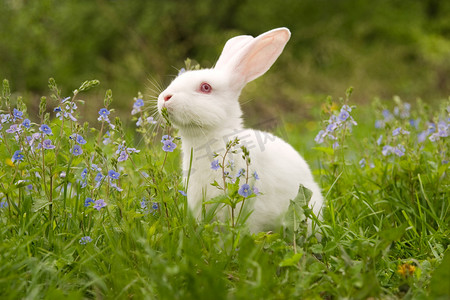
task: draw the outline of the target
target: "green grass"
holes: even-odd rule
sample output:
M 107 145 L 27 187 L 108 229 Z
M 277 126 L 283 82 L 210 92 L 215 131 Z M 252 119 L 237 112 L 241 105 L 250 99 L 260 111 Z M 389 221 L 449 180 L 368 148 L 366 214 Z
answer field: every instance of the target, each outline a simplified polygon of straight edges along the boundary
M 350 113 L 358 124 L 350 131 L 346 124 L 335 131 L 340 147 L 332 149 L 333 140 L 326 140 L 318 146 L 312 142 L 322 123 L 317 119 L 317 129 L 305 133 L 303 124 L 288 124 L 277 129 L 310 161 L 325 196 L 327 207 L 322 221 L 312 217 L 315 229 L 322 237 L 302 235 L 305 226 L 289 227 L 285 230 L 249 235 L 243 228 L 212 220 L 195 221 L 187 210 L 186 199 L 178 190 L 183 190 L 179 164 L 180 140 L 174 152 L 164 152 L 154 127 L 139 128 L 135 144 L 134 128 L 122 128 L 120 120 L 113 121 L 112 94 L 108 91 L 105 97 L 105 107 L 111 111 L 109 118 L 114 129 L 104 120 L 94 124 L 79 124 L 66 118 L 63 122 L 54 117 L 53 108 L 61 105 L 63 95 L 54 82 L 50 81 L 51 94 L 49 102 L 42 98 L 39 117 L 28 115 L 22 100 L 11 97 L 7 81 L 3 81 L 2 114 L 13 114 L 13 107 L 23 112 L 23 119 L 16 119 L 16 125 L 28 117 L 32 120 L 31 128 L 17 134 L 8 132 L 13 121 L 3 123 L 1 129 L 0 168 L 0 294 L 2 299 L 58 299 L 64 297 L 71 299 L 97 298 L 116 299 L 360 299 L 374 298 L 385 299 L 448 299 L 450 293 L 448 288 L 450 216 L 448 166 L 448 136 L 434 141 L 417 142 L 417 135 L 428 128 L 427 122 L 445 121 L 448 129 L 448 102 L 435 112 L 419 102 L 412 106 L 409 117 L 394 116 L 377 129 L 373 125 L 376 119 L 383 120 L 381 103 L 374 103 L 373 107 L 357 107 Z M 41 124 L 49 124 L 54 135 L 45 137 L 51 139 L 55 149 L 32 149 L 25 141 L 26 136 L 38 131 Z M 349 103 L 349 94 L 341 101 L 324 100 L 324 121 L 339 114 L 342 104 Z M 132 153 L 126 161 L 120 161 L 116 149 L 123 141 L 128 148 L 139 142 L 141 153 Z M 69 137 L 76 132 L 88 141 L 82 146 L 83 154 L 76 156 L 70 153 L 76 142 Z M 404 156 L 383 155 L 380 150 L 386 145 L 404 145 Z M 87 197 L 97 200 L 104 199 L 108 206 L 97 210 L 84 204 Z M 82 105 L 76 98 L 96 82 L 88 82 L 69 100 Z M 108 169 L 120 172 L 119 180 L 107 179 Z M 97 187 L 95 163 L 105 177 Z M 10 160 L 19 148 L 24 156 L 21 162 Z M 111 144 L 103 145 L 107 127 L 111 135 Z M 393 130 L 400 127 L 410 134 L 393 135 Z M 409 118 L 422 120 L 417 128 L 409 124 Z M 402 112 L 406 105 L 397 98 L 396 105 Z M 79 243 L 85 235 L 93 240 L 85 244 Z M 88 169 L 84 180 L 81 175 L 84 168 Z M 309 216 L 309 210 L 304 206 L 302 212 Z M 378 146 L 377 140 L 381 134 L 384 138 Z M 358 164 L 363 157 L 366 161 L 365 166 Z M 112 184 L 124 189 L 119 192 Z

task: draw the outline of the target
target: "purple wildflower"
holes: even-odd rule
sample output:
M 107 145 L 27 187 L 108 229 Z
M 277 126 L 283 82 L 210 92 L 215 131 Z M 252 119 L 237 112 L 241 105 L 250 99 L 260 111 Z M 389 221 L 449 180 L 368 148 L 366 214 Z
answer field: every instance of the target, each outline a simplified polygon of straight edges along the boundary
M 238 194 L 245 198 L 246 197 L 250 196 L 252 194 L 252 190 L 248 184 L 243 184 L 238 191 Z
M 85 199 L 84 205 L 85 207 L 89 207 L 92 203 L 96 203 L 95 202 L 92 198 L 88 197 Z
M 121 151 L 119 156 L 118 159 L 119 162 L 122 162 L 127 160 L 129 156 L 127 152 L 125 151 Z
M 45 134 L 50 135 L 52 134 L 51 128 L 47 125 L 46 124 L 42 124 L 39 129 L 39 130 Z
M 14 120 L 18 119 L 22 119 L 23 115 L 23 112 L 18 110 L 15 107 L 13 110 L 13 114 Z
M 101 121 L 105 121 L 109 122 L 109 120 L 108 116 L 110 113 L 110 111 L 105 108 L 103 108 L 99 110 L 99 116 L 98 120 Z
M 88 169 L 86 168 L 84 168 L 81 174 L 82 179 L 86 179 L 87 173 L 88 175 Z
M 54 149 L 55 147 L 56 146 L 52 145 L 52 141 L 49 139 L 47 139 L 43 141 L 42 146 L 45 149 Z
M 217 159 L 211 162 L 211 169 L 214 170 L 218 170 L 220 167 L 219 160 Z
M 116 172 L 113 170 L 109 170 L 108 172 L 108 176 L 113 179 L 119 179 L 120 173 Z
M 82 149 L 80 145 L 75 145 L 72 149 L 72 153 L 74 156 L 78 156 L 82 154 L 83 153 Z
M 95 203 L 94 208 L 95 209 L 97 209 L 99 211 L 104 207 L 108 206 L 107 205 L 103 199 L 98 199 L 100 200 L 97 200 L 93 203 Z
M 29 119 L 25 119 L 22 123 L 22 125 L 26 128 L 30 128 L 31 126 L 31 121 Z
M 12 159 L 13 162 L 18 161 L 20 164 L 20 161 L 23 161 L 24 157 L 22 153 L 21 155 L 21 150 L 18 150 L 14 152 Z
M 171 140 L 166 140 L 164 143 L 164 144 L 162 148 L 165 152 L 173 152 L 173 150 L 178 146 Z
M 82 237 L 79 241 L 80 244 L 82 245 L 86 245 L 88 243 L 92 242 L 92 238 L 89 236 L 86 236 Z

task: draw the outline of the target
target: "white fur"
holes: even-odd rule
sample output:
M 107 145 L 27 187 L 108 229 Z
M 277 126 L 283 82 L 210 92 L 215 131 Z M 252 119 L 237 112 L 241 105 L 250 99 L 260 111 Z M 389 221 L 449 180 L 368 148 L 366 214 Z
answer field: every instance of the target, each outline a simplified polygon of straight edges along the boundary
M 245 84 L 265 73 L 280 55 L 290 36 L 289 29 L 279 28 L 265 33 L 255 38 L 248 36 L 241 36 L 230 39 L 226 44 L 215 68 L 184 72 L 174 80 L 158 97 L 158 111 L 165 107 L 174 126 L 178 128 L 182 140 L 183 166 L 185 181 L 188 174 L 191 152 L 193 150 L 192 166 L 187 193 L 188 204 L 196 216 L 200 217 L 202 203 L 218 195 L 223 192 L 210 184 L 215 180 L 222 184 L 222 175 L 220 170 L 212 170 L 213 153 L 224 154 L 227 141 L 239 137 L 240 145 L 244 145 L 249 149 L 251 159 L 250 174 L 256 171 L 261 179 L 251 181 L 261 193 L 246 204 L 253 211 L 246 223 L 252 232 L 275 228 L 289 206 L 289 201 L 296 196 L 300 183 L 310 189 L 313 195 L 309 205 L 319 217 L 323 202 L 321 192 L 312 175 L 307 163 L 289 144 L 269 133 L 243 128 L 242 121 L 242 113 L 238 100 L 240 93 Z M 246 165 L 239 154 L 226 156 L 235 162 L 235 173 Z M 200 86 L 204 81 L 212 86 L 212 92 L 208 94 L 200 92 Z M 170 100 L 165 100 L 166 96 L 171 96 Z

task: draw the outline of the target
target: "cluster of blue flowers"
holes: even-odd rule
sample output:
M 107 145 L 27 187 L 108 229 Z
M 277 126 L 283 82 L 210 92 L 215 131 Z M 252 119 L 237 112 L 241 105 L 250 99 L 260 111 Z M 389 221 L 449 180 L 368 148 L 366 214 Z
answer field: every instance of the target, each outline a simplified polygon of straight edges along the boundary
M 81 245 L 85 245 L 91 242 L 92 242 L 92 238 L 89 236 L 86 236 L 82 237 L 79 241 L 79 242 Z
M 73 115 L 78 107 L 77 106 L 75 102 L 73 101 L 67 102 L 72 98 L 70 97 L 66 97 L 61 100 L 60 106 L 54 108 L 54 112 L 56 112 L 56 117 L 61 120 L 65 119 L 69 119 L 72 121 L 76 122 L 77 120 Z
M 333 149 L 339 148 L 338 135 L 342 133 L 346 130 L 351 131 L 353 125 L 357 125 L 356 121 L 353 118 L 350 114 L 352 108 L 346 104 L 342 106 L 338 115 L 332 114 L 329 119 L 326 123 L 327 125 L 325 129 L 319 131 L 319 132 L 315 138 L 315 142 L 319 144 L 324 143 L 325 139 L 331 140 L 332 144 Z
M 411 106 L 409 103 L 402 103 L 399 99 L 395 99 L 398 105 L 394 109 L 392 114 L 388 109 L 384 109 L 381 114 L 383 119 L 376 120 L 375 125 L 376 129 L 383 129 L 394 124 L 403 123 L 404 126 L 420 131 L 417 135 L 417 143 L 420 144 L 424 143 L 427 139 L 432 142 L 448 137 L 450 129 L 450 119 L 447 115 L 447 120 L 441 119 L 438 123 L 427 122 L 422 126 L 420 118 L 415 119 L 411 118 L 410 112 Z M 411 135 L 411 131 L 401 126 L 395 128 L 386 138 L 386 143 L 383 144 L 383 135 L 380 135 L 377 141 L 377 145 L 383 148 L 381 150 L 382 155 L 387 156 L 393 154 L 399 157 L 405 156 L 407 148 L 404 143 L 407 141 L 406 137 Z M 391 142 L 398 142 L 395 146 L 390 145 Z M 447 107 L 447 113 L 450 114 L 450 107 Z M 426 129 L 421 131 L 420 128 L 425 126 Z
M 159 205 L 157 202 L 153 202 L 151 203 L 147 200 L 144 197 L 140 203 L 141 208 L 145 214 L 150 213 L 154 215 L 156 214 L 156 213 L 159 209 Z M 149 204 L 151 204 L 150 206 L 149 208 Z
M 89 207 L 93 204 L 94 204 L 93 208 L 98 210 L 99 211 L 103 208 L 107 206 L 107 204 L 104 200 L 104 199 L 95 200 L 95 201 L 91 198 L 89 197 L 85 199 L 84 207 Z
M 141 152 L 135 148 L 130 148 L 125 146 L 125 142 L 122 142 L 122 143 L 118 145 L 118 148 L 115 153 L 118 155 L 118 161 L 121 162 L 125 161 L 129 158 L 130 154 L 137 153 Z
M 260 190 L 255 186 L 252 187 L 246 182 L 239 187 L 238 194 L 243 197 L 246 198 L 253 194 L 258 195 Z M 229 171 L 226 171 L 224 167 L 223 171 L 223 175 L 228 179 L 234 184 L 240 178 L 245 176 L 246 170 L 243 168 L 239 169 L 235 176 L 232 176 Z M 218 159 L 214 159 L 211 163 L 211 170 L 217 170 L 222 169 L 222 165 L 220 163 Z M 232 171 L 234 168 L 234 161 L 230 159 L 226 167 Z M 259 180 L 259 175 L 255 170 L 251 176 L 255 180 Z
M 136 123 L 136 126 L 139 127 L 143 126 L 145 120 L 147 123 L 152 125 L 157 124 L 157 121 L 151 116 L 144 116 L 143 113 L 144 102 L 142 98 L 138 97 L 139 98 L 135 98 L 132 111 L 131 112 L 132 115 L 140 114 Z

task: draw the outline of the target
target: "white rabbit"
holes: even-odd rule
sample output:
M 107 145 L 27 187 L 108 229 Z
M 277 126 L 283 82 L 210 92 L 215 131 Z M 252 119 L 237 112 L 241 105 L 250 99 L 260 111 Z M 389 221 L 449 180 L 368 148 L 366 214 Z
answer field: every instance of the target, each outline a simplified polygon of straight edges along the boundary
M 167 109 L 169 119 L 178 130 L 182 143 L 184 177 L 186 181 L 191 163 L 191 170 L 187 190 L 188 205 L 196 217 L 201 217 L 202 203 L 224 192 L 210 184 L 216 181 L 222 183 L 222 172 L 211 168 L 214 153 L 224 154 L 226 143 L 236 137 L 240 138 L 240 145 L 244 145 L 249 149 L 251 160 L 251 172 L 257 171 L 259 179 L 252 182 L 260 193 L 245 204 L 253 211 L 246 221 L 251 232 L 276 229 L 288 208 L 290 201 L 296 197 L 300 183 L 313 192 L 309 205 L 315 215 L 320 216 L 323 200 L 320 189 L 314 180 L 308 164 L 289 144 L 269 133 L 243 128 L 242 113 L 238 100 L 242 89 L 247 83 L 264 74 L 272 65 L 282 52 L 290 37 L 290 31 L 286 28 L 279 28 L 267 32 L 255 38 L 251 36 L 237 36 L 227 42 L 214 68 L 189 71 L 180 74 L 158 97 L 158 110 Z M 235 170 L 245 167 L 245 163 L 241 158 L 235 161 Z

